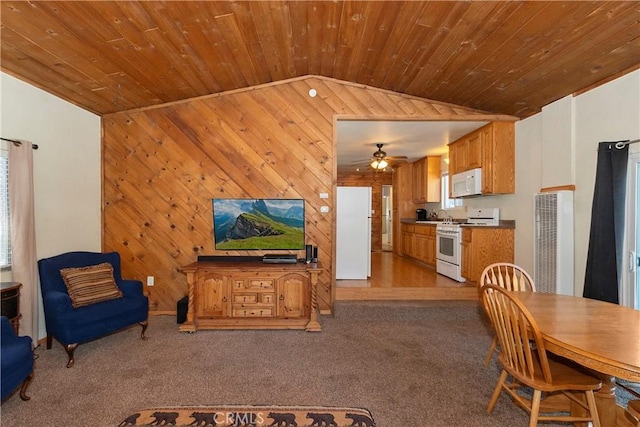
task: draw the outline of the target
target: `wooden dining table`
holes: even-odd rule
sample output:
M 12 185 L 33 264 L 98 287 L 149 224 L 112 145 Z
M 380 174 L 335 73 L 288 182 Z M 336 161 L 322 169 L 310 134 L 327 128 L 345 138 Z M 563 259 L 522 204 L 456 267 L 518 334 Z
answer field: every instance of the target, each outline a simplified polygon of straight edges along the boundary
M 594 372 L 602 381 L 602 388 L 595 394 L 601 425 L 609 427 L 619 425 L 616 420 L 617 408 L 615 397 L 616 378 L 640 383 L 640 311 L 614 304 L 587 298 L 534 292 L 514 292 L 533 316 L 541 332 L 548 351 L 576 362 Z

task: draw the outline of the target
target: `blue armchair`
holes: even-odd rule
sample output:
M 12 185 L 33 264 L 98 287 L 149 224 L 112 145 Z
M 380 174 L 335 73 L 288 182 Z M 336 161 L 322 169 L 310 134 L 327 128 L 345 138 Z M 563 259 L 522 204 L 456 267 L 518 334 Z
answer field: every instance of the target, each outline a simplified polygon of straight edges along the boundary
M 1 315 L 0 320 L 0 354 L 1 364 L 0 368 L 1 376 L 1 397 L 2 401 L 20 386 L 20 397 L 25 401 L 31 399 L 26 394 L 26 390 L 33 378 L 34 362 L 32 342 L 31 338 L 27 336 L 18 336 L 15 331 L 11 323 L 7 317 Z
M 126 280 L 121 278 L 120 257 L 119 253 L 71 252 L 39 260 L 38 264 L 47 332 L 47 349 L 51 348 L 53 337 L 66 348 L 68 356 L 67 368 L 74 365 L 74 352 L 79 344 L 93 340 L 137 323 L 142 326 L 141 339 L 146 340 L 145 334 L 148 324 L 148 298 L 143 294 L 142 283 L 137 280 Z M 117 286 L 122 293 L 122 297 L 94 303 L 74 308 L 60 269 L 94 266 L 105 262 L 110 263 L 113 268 L 113 277 Z

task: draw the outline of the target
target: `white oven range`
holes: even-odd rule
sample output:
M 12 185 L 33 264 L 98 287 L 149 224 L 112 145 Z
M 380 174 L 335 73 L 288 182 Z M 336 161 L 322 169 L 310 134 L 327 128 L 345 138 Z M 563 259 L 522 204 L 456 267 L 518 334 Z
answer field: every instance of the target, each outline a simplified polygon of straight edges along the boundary
M 442 223 L 436 225 L 436 272 L 451 278 L 459 282 L 464 282 L 465 278 L 461 274 L 461 245 L 462 229 L 460 224 L 450 223 Z
M 461 273 L 462 244 L 462 226 L 498 226 L 500 222 L 499 208 L 469 208 L 467 212 L 468 216 L 466 224 L 452 223 L 451 220 L 436 224 L 436 272 L 444 275 L 460 282 L 466 282 Z

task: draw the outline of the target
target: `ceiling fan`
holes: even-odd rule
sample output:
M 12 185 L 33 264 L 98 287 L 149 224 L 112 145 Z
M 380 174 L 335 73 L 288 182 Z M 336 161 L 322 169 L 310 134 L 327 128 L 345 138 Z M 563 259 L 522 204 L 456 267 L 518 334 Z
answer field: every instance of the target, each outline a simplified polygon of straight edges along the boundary
M 364 165 L 368 164 L 376 171 L 380 171 L 384 170 L 388 167 L 399 163 L 403 163 L 407 161 L 407 156 L 388 156 L 386 152 L 382 150 L 384 143 L 375 143 L 378 150 L 374 152 L 371 159 L 356 161 L 352 163 Z

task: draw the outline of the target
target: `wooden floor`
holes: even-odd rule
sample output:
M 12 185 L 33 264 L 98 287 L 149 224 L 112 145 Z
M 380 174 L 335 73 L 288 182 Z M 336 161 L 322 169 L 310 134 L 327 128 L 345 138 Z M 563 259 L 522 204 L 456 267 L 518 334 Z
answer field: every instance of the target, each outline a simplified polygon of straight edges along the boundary
M 336 300 L 474 300 L 478 298 L 476 286 L 458 282 L 436 273 L 434 269 L 405 257 L 398 256 L 388 251 L 372 252 L 371 278 L 364 280 L 336 280 Z

